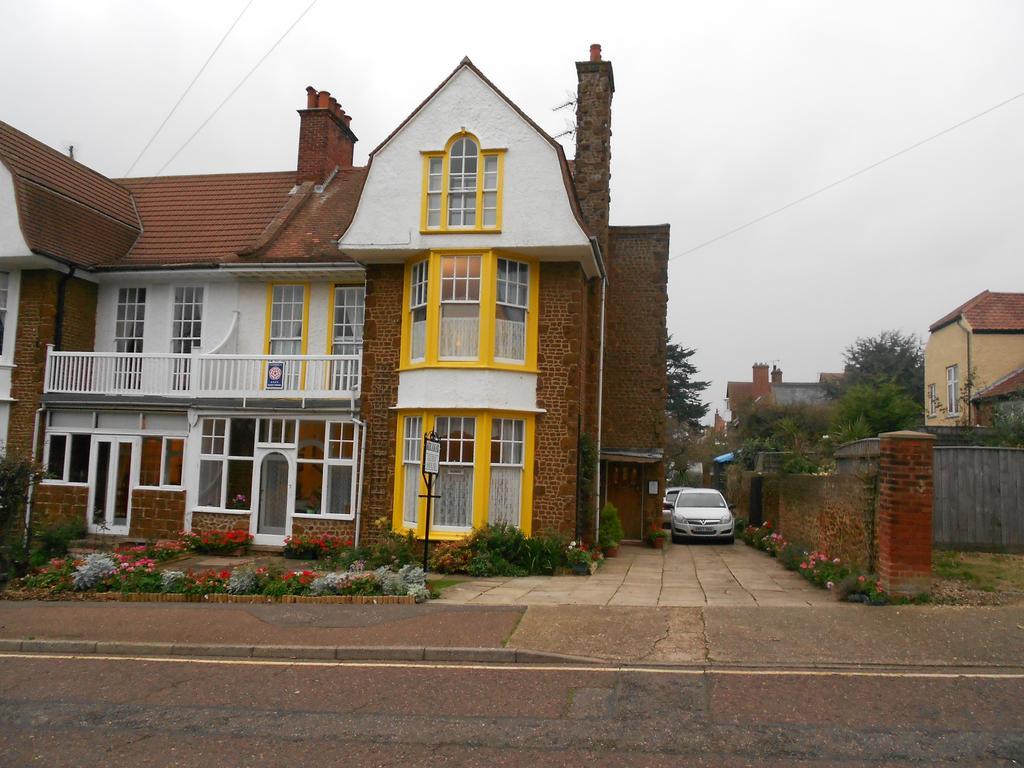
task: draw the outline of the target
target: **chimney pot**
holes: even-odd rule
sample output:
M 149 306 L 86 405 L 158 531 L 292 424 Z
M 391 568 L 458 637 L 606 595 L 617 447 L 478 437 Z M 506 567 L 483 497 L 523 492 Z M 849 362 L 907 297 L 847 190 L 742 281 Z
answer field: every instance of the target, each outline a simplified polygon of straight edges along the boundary
M 296 178 L 298 183 L 308 182 L 322 183 L 335 168 L 348 169 L 353 168 L 353 155 L 356 138 L 347 127 L 350 121 L 336 98 L 332 97 L 329 91 L 318 91 L 310 85 L 307 89 L 307 108 L 300 111 L 300 127 Z
M 307 96 L 307 103 L 306 108 L 309 109 L 315 108 L 317 104 L 318 95 L 316 89 L 311 86 L 307 86 L 306 90 Z
M 602 51 L 601 44 L 595 43 L 590 45 L 590 62 L 597 62 L 602 60 L 601 49 Z
M 331 96 L 328 91 L 320 91 L 318 95 L 318 108 L 328 108 L 330 102 Z

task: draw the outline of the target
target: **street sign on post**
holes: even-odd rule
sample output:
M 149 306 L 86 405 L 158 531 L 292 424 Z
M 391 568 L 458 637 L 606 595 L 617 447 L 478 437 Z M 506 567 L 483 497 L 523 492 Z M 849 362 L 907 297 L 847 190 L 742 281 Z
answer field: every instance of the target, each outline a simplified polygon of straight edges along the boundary
M 432 510 L 432 500 L 439 497 L 433 494 L 433 484 L 439 470 L 440 449 L 441 445 L 440 440 L 435 431 L 424 434 L 423 443 L 423 456 L 421 464 L 421 470 L 427 492 L 424 497 L 426 498 L 425 538 L 424 543 L 423 568 L 425 573 L 428 568 L 428 556 Z

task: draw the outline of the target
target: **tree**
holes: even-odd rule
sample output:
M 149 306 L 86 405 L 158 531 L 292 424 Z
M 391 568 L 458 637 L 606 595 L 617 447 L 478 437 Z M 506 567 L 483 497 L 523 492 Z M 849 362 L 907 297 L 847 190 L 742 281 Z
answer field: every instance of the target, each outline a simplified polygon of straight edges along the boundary
M 922 417 L 922 408 L 920 404 L 908 396 L 894 380 L 880 383 L 860 383 L 849 387 L 836 406 L 833 427 L 834 434 L 849 436 L 866 432 L 866 436 L 874 436 L 884 432 L 906 429 L 915 425 Z
M 679 422 L 687 426 L 694 432 L 702 431 L 700 420 L 707 414 L 710 405 L 701 401 L 702 394 L 709 386 L 711 382 L 695 380 L 698 369 L 689 359 L 695 354 L 695 350 L 672 343 L 670 338 L 667 347 L 667 370 L 668 384 L 667 411 Z
M 915 334 L 904 334 L 897 330 L 887 330 L 874 337 L 862 337 L 846 348 L 843 355 L 846 376 L 842 386 L 843 391 L 860 384 L 880 384 L 884 382 L 894 382 L 899 389 L 916 403 L 923 405 L 924 393 L 924 357 L 920 338 Z

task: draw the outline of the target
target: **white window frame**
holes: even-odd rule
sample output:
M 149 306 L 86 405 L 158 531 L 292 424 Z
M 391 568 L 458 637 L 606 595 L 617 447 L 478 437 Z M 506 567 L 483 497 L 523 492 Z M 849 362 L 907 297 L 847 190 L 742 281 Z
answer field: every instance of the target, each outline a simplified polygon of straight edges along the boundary
M 141 434 L 139 438 L 139 469 L 135 484 L 136 488 L 150 489 L 181 490 L 185 483 L 185 448 L 186 438 L 182 436 L 162 436 L 150 434 Z M 149 485 L 141 483 L 142 457 L 142 446 L 146 439 L 158 439 L 162 440 L 159 473 L 160 484 L 156 485 Z M 177 484 L 166 484 L 166 476 L 168 449 L 169 441 L 178 440 L 182 442 L 182 474 L 181 481 Z
M 425 360 L 427 340 L 427 305 L 429 297 L 429 260 L 425 259 L 412 265 L 410 272 L 409 317 L 410 325 L 410 362 L 420 362 Z M 422 328 L 420 343 L 422 347 L 418 356 L 416 346 L 417 340 L 417 324 Z M 416 319 L 421 314 L 423 319 Z
M 489 485 L 488 524 L 501 521 L 491 519 L 493 504 L 489 502 L 492 498 L 495 469 L 517 469 L 519 480 L 518 498 L 519 504 L 513 525 L 521 528 L 522 518 L 523 484 L 525 463 L 526 421 L 520 418 L 494 418 L 491 423 L 490 456 L 489 456 L 491 475 Z M 495 447 L 498 451 L 497 461 L 493 460 Z
M 88 487 L 89 468 L 92 462 L 92 432 L 74 431 L 51 431 L 47 429 L 44 449 L 43 466 L 49 471 L 51 442 L 53 437 L 62 437 L 66 439 L 62 474 L 61 477 L 46 477 L 41 481 L 45 484 L 64 485 L 75 487 Z M 86 481 L 69 481 L 70 470 L 72 437 L 77 435 L 87 437 L 89 444 L 89 456 L 86 465 Z
M 430 229 L 441 229 L 443 211 L 441 209 L 442 201 L 444 157 L 440 155 L 428 158 L 426 202 L 426 226 Z
M 448 177 L 447 210 L 445 214 L 448 229 L 471 229 L 477 227 L 477 183 L 480 158 L 480 148 L 472 138 L 465 135 L 454 142 L 448 154 Z M 462 204 L 456 208 L 453 203 L 457 198 Z M 472 170 L 466 170 L 471 166 Z
M 116 308 L 114 337 L 115 351 L 119 353 L 142 353 L 144 349 L 144 339 L 147 289 L 143 287 L 120 287 L 118 291 Z
M 204 286 L 176 286 L 172 288 L 171 327 L 170 353 L 187 357 L 172 360 L 172 390 L 177 391 L 188 391 L 191 387 L 191 360 L 189 356 L 195 350 L 201 347 L 204 297 Z
M 955 364 L 946 368 L 947 411 L 947 415 L 952 416 L 958 416 L 960 412 L 959 407 L 959 365 Z
M 332 321 L 332 354 L 339 355 L 357 354 L 362 348 L 365 313 L 365 287 L 337 285 L 334 288 L 334 297 Z
M 256 449 L 259 433 L 259 418 L 247 416 L 225 416 L 212 415 L 201 417 L 198 423 L 199 452 L 195 476 L 196 498 L 195 510 L 242 515 L 254 514 L 255 501 L 251 483 L 248 496 L 249 509 L 232 509 L 227 506 L 228 465 L 230 461 L 249 461 L 253 466 L 250 478 L 255 478 L 256 468 Z M 203 505 L 199 503 L 199 496 L 202 491 L 200 481 L 203 461 L 213 462 L 217 460 L 221 461 L 220 506 Z M 254 449 L 252 457 L 230 454 L 231 421 L 235 418 L 255 421 Z M 204 434 L 205 421 L 224 421 L 223 436 L 211 436 L 210 440 L 223 440 L 223 446 L 220 453 L 206 452 L 206 438 Z M 185 474 L 183 471 L 183 483 Z
M 494 356 L 495 360 L 506 362 L 525 363 L 529 316 L 530 265 L 526 262 L 498 257 L 496 264 L 495 321 Z M 498 354 L 498 339 L 499 319 L 503 322 L 516 322 L 497 317 L 498 306 L 522 311 L 522 357 L 507 357 Z M 513 269 L 515 274 L 514 279 L 510 279 Z M 503 266 L 506 277 L 502 277 Z
M 8 303 L 10 284 L 10 273 L 6 272 L 0 272 L 0 359 L 2 359 L 5 348 L 4 343 L 4 337 L 7 325 Z
M 451 525 L 441 524 L 431 521 L 431 530 L 455 532 L 463 532 L 473 530 L 475 504 L 476 462 L 476 442 L 478 421 L 477 417 L 453 414 L 435 417 L 435 429 L 441 439 L 441 456 L 440 467 L 459 467 L 468 468 L 471 472 L 468 503 L 469 519 L 466 525 Z M 453 461 L 451 457 L 452 440 L 447 436 L 451 433 L 453 422 L 459 420 L 459 432 L 464 434 L 467 421 L 472 424 L 472 437 L 468 440 L 461 438 L 453 442 L 459 446 L 458 460 Z M 467 444 L 472 446 L 472 459 L 465 461 L 465 448 Z M 447 432 L 438 429 L 442 422 L 446 422 Z M 440 507 L 440 503 L 432 505 L 435 516 Z M 444 493 L 442 484 L 440 492 Z
M 423 416 L 405 416 L 403 427 L 403 480 L 402 523 L 407 528 L 417 529 L 420 519 L 420 476 L 423 430 Z M 410 500 L 412 501 L 412 510 L 408 509 Z M 414 489 L 410 497 L 411 486 Z
M 303 355 L 303 342 L 306 332 L 306 285 L 299 283 L 280 283 L 271 285 L 270 319 L 267 343 L 267 353 L 272 356 Z M 295 390 L 300 388 L 302 376 L 302 365 L 300 361 L 290 360 L 284 364 L 283 389 L 288 390 Z
M 324 418 L 299 419 L 300 424 L 296 424 L 296 440 L 303 421 L 323 423 L 325 428 L 324 434 L 323 457 L 319 459 L 304 459 L 299 457 L 296 449 L 296 473 L 299 464 L 318 464 L 323 467 L 320 496 L 321 504 L 321 512 L 315 513 L 293 511 L 292 518 L 311 519 L 354 520 L 358 481 L 357 474 L 357 464 L 360 436 L 358 423 L 351 421 L 341 421 Z M 324 502 L 328 497 L 330 466 L 341 466 L 350 467 L 352 480 L 349 495 L 349 513 L 338 514 L 324 512 Z M 351 444 L 351 455 L 348 459 L 343 457 L 345 444 Z M 339 428 L 340 437 L 336 440 L 332 436 L 334 426 Z M 338 445 L 338 457 L 332 457 L 333 445 Z M 351 441 L 345 438 L 346 429 L 351 429 Z M 278 450 L 283 445 L 274 445 Z M 293 445 L 297 449 L 298 443 Z
M 483 257 L 479 254 L 452 254 L 441 256 L 441 289 L 440 314 L 438 326 L 437 353 L 439 360 L 450 361 L 476 361 L 480 355 L 481 305 Z M 443 346 L 445 339 L 445 307 L 476 306 L 476 326 L 477 346 L 472 355 L 444 355 Z M 445 264 L 450 261 L 453 265 L 452 275 L 445 275 Z M 475 260 L 477 267 L 475 277 L 471 273 L 470 266 Z M 461 317 L 448 319 L 470 319 Z M 475 298 L 471 298 L 475 289 Z

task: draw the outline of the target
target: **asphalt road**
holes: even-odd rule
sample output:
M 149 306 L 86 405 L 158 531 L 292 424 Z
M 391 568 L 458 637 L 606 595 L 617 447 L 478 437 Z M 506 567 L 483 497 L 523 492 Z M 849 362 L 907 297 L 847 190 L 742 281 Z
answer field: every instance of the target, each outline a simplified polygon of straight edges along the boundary
M 309 664 L 242 661 L 206 663 L 197 660 L 89 659 L 0 656 L 0 766 L 25 766 L 282 766 L 307 768 L 322 766 L 706 766 L 1015 765 L 1024 760 L 1024 676 L 953 676 L 925 671 L 863 674 L 772 670 L 635 670 Z

